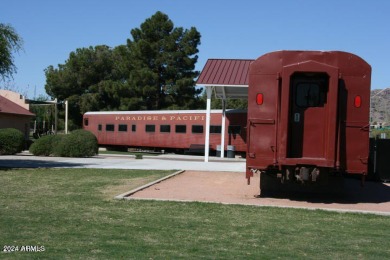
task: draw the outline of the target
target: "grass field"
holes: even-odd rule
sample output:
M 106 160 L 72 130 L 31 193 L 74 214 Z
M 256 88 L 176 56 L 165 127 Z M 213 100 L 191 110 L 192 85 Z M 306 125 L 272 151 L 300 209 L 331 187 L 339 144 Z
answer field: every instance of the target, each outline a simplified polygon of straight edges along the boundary
M 18 252 L 0 253 L 0 258 L 35 259 L 167 259 L 177 258 L 236 259 L 306 258 L 317 259 L 390 259 L 390 217 L 372 215 L 246 206 L 225 205 L 209 203 L 190 203 L 124 200 L 113 200 L 114 196 L 171 173 L 167 171 L 112 170 L 80 169 L 35 169 L 33 170 L 0 170 L 0 241 L 3 251 L 6 246 L 18 247 Z M 43 252 L 22 252 L 27 246 L 32 246 Z

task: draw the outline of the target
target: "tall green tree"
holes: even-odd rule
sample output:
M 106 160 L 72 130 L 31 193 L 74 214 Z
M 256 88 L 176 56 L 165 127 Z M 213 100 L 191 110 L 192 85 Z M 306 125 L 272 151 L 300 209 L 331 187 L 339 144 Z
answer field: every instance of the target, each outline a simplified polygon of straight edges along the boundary
M 118 82 L 123 82 L 129 73 L 120 66 L 118 61 L 122 56 L 118 52 L 105 45 L 80 49 L 70 53 L 68 60 L 63 64 L 59 64 L 57 69 L 50 65 L 45 71 L 46 79 L 45 90 L 51 96 L 63 100 L 67 99 L 69 103 L 69 111 L 70 119 L 76 125 L 81 125 L 82 114 L 87 111 L 96 110 L 101 110 L 103 108 L 116 110 L 120 103 L 117 89 L 124 89 L 118 86 Z
M 167 15 L 161 12 L 158 12 L 141 24 L 140 28 L 136 28 L 131 31 L 132 39 L 128 39 L 127 44 L 130 51 L 130 60 L 133 68 L 130 72 L 129 85 L 132 95 L 128 103 L 130 109 L 191 109 L 199 107 L 199 95 L 202 91 L 195 88 L 195 79 L 200 73 L 194 70 L 198 58 L 197 54 L 201 36 L 199 32 L 193 27 L 189 29 L 184 29 L 181 27 L 174 27 L 174 25 Z
M 0 23 L 0 76 L 3 81 L 12 77 L 13 74 L 16 73 L 16 67 L 14 64 L 14 58 L 13 53 L 21 50 L 23 42 L 22 38 L 17 34 L 14 28 L 10 25 Z
M 126 45 L 122 45 L 112 48 L 104 45 L 86 48 L 80 48 L 70 53 L 69 57 L 64 64 L 59 64 L 58 67 L 50 66 L 45 70 L 46 78 L 45 91 L 52 97 L 61 100 L 67 99 L 69 104 L 69 118 L 76 125 L 82 125 L 82 114 L 88 111 L 115 110 L 179 109 L 194 109 L 199 108 L 202 101 L 200 96 L 201 90 L 195 88 L 195 79 L 200 72 L 194 70 L 197 60 L 198 46 L 200 42 L 200 33 L 194 28 L 188 29 L 176 28 L 167 15 L 158 12 L 138 27 L 131 31 L 132 39 L 128 39 Z

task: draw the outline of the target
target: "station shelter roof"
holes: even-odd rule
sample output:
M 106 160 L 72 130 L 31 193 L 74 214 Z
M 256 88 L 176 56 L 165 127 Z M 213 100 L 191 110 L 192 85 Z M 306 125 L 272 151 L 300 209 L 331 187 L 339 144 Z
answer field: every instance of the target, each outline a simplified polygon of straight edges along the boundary
M 255 60 L 252 59 L 208 59 L 197 81 L 197 86 L 213 87 L 216 98 L 223 99 L 229 98 L 238 99 L 246 99 L 248 95 L 248 76 L 249 68 L 250 64 Z

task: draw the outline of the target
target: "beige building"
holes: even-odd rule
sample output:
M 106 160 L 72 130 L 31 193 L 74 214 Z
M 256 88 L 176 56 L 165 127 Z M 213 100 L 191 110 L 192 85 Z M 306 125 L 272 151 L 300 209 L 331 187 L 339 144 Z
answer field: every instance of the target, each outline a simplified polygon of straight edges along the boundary
M 10 91 L 6 90 L 0 90 L 0 129 L 5 128 L 14 128 L 20 130 L 24 135 L 27 140 L 29 138 L 30 128 L 30 120 L 36 115 L 29 111 L 29 104 L 26 104 L 25 99 L 23 96 L 15 92 Z

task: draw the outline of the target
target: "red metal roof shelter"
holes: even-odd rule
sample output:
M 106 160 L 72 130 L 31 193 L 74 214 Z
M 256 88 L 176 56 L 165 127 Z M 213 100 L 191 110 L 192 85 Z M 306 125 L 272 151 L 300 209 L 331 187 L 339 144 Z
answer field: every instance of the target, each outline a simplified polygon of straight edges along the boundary
M 197 86 L 206 87 L 207 99 L 206 129 L 205 142 L 205 162 L 208 162 L 209 152 L 209 137 L 210 121 L 211 99 L 211 95 L 214 89 L 215 97 L 221 99 L 222 99 L 222 107 L 223 111 L 221 135 L 221 151 L 225 150 L 224 140 L 225 126 L 225 102 L 227 98 L 244 99 L 248 98 L 248 73 L 250 64 L 255 60 L 251 59 L 209 59 L 206 63 L 197 81 Z M 221 158 L 224 158 L 224 152 L 221 152 Z
M 249 65 L 255 60 L 249 59 L 209 59 L 206 63 L 197 81 L 197 85 L 201 85 L 207 87 L 212 87 L 214 91 L 217 99 L 218 98 L 224 99 L 229 98 L 247 98 L 248 77 Z

